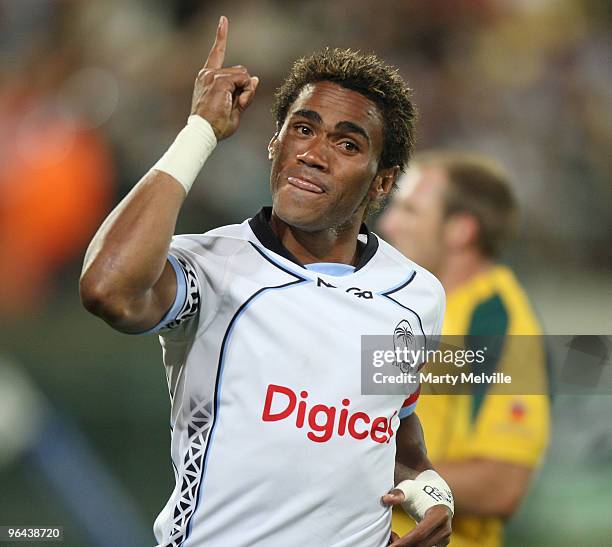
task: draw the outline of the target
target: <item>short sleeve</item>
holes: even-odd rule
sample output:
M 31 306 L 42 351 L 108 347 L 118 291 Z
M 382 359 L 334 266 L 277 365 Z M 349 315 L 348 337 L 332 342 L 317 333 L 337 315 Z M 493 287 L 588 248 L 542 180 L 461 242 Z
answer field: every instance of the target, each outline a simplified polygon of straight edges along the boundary
M 399 412 L 398 415 L 400 419 L 404 419 L 412 414 L 416 408 L 418 399 L 420 394 L 420 385 L 409 397 L 405 399 Z
M 167 259 L 176 274 L 177 289 L 175 299 L 171 307 L 157 325 L 142 334 L 167 334 L 181 326 L 185 326 L 196 318 L 200 309 L 202 292 L 195 265 L 178 247 L 173 245 L 170 249 Z
M 441 339 L 446 307 L 446 294 L 444 288 L 438 280 L 437 284 L 438 288 L 437 315 L 432 329 L 429 335 L 428 349 L 434 350 L 438 348 L 440 343 L 440 337 Z
M 444 289 L 440 282 L 431 273 L 429 278 L 434 288 L 432 309 L 428 320 L 424 330 L 425 336 L 425 346 L 428 351 L 437 349 L 439 345 L 443 322 L 446 304 L 446 298 Z M 416 408 L 421 389 L 420 383 L 404 401 L 398 413 L 399 418 L 403 419 L 413 414 Z M 418 374 L 427 363 L 424 359 L 417 367 Z
M 483 403 L 469 441 L 467 456 L 494 459 L 533 467 L 537 465 L 543 454 L 548 443 L 550 422 L 549 413 L 550 398 L 546 395 L 489 395 Z
M 201 302 L 201 290 L 199 281 L 194 267 L 188 263 L 185 259 L 169 254 L 168 260 L 172 265 L 175 270 L 177 277 L 177 295 L 175 302 L 166 319 L 165 323 L 160 325 L 160 330 L 168 331 L 174 329 L 192 319 L 195 318 L 199 311 Z
M 500 350 L 492 352 L 491 362 L 487 364 L 487 370 L 505 373 L 512 377 L 517 394 L 496 393 L 504 390 L 495 386 L 474 385 L 471 400 L 472 432 L 467 448 L 469 457 L 493 459 L 533 467 L 537 465 L 548 443 L 550 424 L 550 403 L 546 349 L 541 336 L 524 336 L 508 335 L 511 318 L 505 303 L 499 296 L 495 295 L 480 304 L 474 311 L 470 325 L 471 339 L 491 349 L 499 344 Z M 499 332 L 505 333 L 504 338 L 493 336 Z

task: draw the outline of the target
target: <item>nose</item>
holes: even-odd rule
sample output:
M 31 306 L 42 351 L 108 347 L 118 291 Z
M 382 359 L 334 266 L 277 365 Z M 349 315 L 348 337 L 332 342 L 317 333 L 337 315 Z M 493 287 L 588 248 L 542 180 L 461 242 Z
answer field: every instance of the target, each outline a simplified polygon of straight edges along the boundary
M 323 171 L 326 171 L 328 167 L 328 163 L 327 154 L 325 148 L 325 144 L 321 143 L 319 139 L 314 139 L 309 141 L 304 150 L 296 155 L 298 163 Z

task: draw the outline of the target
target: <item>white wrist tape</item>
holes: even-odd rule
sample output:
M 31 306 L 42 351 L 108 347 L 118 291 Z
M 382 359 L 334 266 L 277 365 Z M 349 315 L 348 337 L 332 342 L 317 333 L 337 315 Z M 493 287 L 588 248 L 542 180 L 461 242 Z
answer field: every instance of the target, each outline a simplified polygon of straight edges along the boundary
M 406 480 L 399 483 L 395 488 L 399 489 L 405 494 L 405 501 L 401 504 L 404 510 L 418 522 L 423 519 L 424 515 L 427 510 L 435 505 L 446 505 L 454 515 L 454 503 L 452 494 L 448 485 L 440 475 L 433 470 L 426 470 L 418 475 L 414 480 Z
M 199 115 L 191 115 L 188 119 L 187 125 L 180 131 L 175 140 L 166 152 L 152 168 L 164 172 L 177 180 L 185 189 L 187 194 L 205 162 L 217 144 L 217 140 L 210 123 Z

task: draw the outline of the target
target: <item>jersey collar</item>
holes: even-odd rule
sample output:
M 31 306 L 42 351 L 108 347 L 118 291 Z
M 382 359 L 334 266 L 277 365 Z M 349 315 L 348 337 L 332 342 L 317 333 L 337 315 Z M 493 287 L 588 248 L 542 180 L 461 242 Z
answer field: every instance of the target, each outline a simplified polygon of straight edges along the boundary
M 263 207 L 258 214 L 252 217 L 249 221 L 250 227 L 261 244 L 269 250 L 304 268 L 304 266 L 282 243 L 273 231 L 270 225 L 270 220 L 272 211 L 272 207 Z M 365 266 L 377 251 L 379 244 L 377 237 L 372 233 L 363 222 L 360 228 L 360 237 L 358 241 L 359 257 L 354 269 L 356 271 Z M 365 238 L 365 242 L 360 240 Z

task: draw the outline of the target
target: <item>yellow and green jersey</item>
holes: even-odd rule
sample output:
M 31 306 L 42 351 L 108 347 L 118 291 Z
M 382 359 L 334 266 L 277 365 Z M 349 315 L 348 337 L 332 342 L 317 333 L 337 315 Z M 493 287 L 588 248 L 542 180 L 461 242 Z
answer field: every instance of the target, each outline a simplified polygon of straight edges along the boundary
M 508 268 L 498 265 L 476 276 L 467 283 L 447 295 L 447 305 L 443 328 L 443 335 L 499 336 L 530 335 L 522 337 L 520 343 L 504 344 L 498 359 L 493 364 L 495 371 L 510 373 L 520 367 L 520 378 L 529 384 L 531 395 L 501 395 L 495 393 L 498 388 L 494 385 L 475 384 L 470 395 L 428 394 L 424 385 L 416 412 L 423 426 L 429 459 L 434 463 L 460 461 L 475 458 L 483 458 L 536 467 L 547 445 L 549 434 L 549 408 L 547 360 L 540 327 L 526 295 L 513 274 Z M 492 517 L 464 517 L 459 514 L 453 520 L 452 547 L 492 547 L 502 545 L 503 519 Z M 402 535 L 414 527 L 414 522 L 400 509 L 395 509 L 393 519 L 393 530 Z

